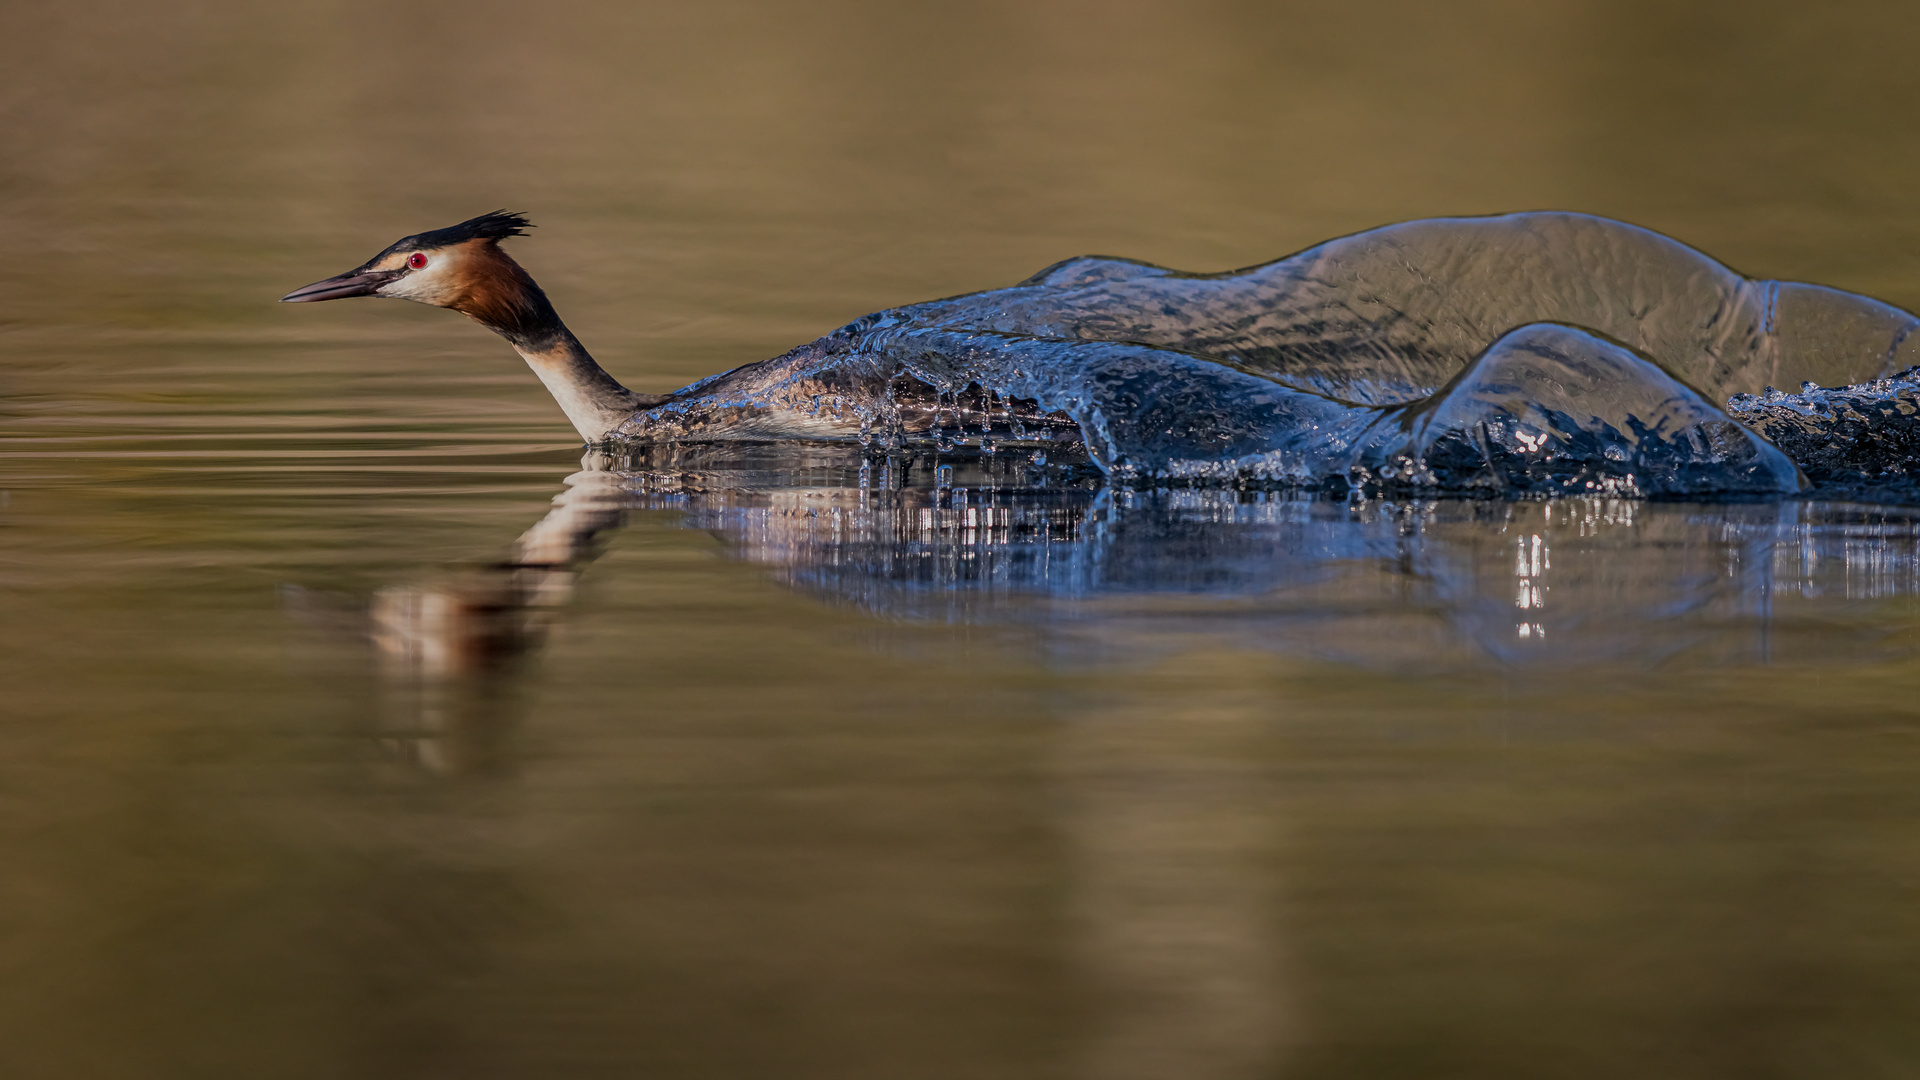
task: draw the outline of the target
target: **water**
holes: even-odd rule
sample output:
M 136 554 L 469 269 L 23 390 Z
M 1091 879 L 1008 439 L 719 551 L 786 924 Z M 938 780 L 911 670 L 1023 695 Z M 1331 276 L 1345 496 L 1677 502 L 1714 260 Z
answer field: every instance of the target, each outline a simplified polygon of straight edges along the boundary
M 1537 213 L 1399 223 L 1340 239 L 1264 265 L 1222 274 L 1188 274 L 1125 259 L 1068 259 L 1015 286 L 878 312 L 782 356 L 703 379 L 629 419 L 616 433 L 639 442 L 847 435 L 882 425 L 892 447 L 929 442 L 950 453 L 971 428 L 983 450 L 1022 426 L 1081 439 L 1104 474 L 1116 479 L 1254 481 L 1305 487 L 1378 482 L 1431 494 L 1679 496 L 1794 495 L 1807 485 L 1790 458 L 1740 425 L 1716 404 L 1789 379 L 1852 382 L 1868 408 L 1900 416 L 1888 377 L 1912 368 L 1920 319 L 1872 299 L 1821 286 L 1745 279 L 1698 252 L 1641 228 L 1584 214 Z M 1803 408 L 1797 442 L 1813 465 L 1836 439 L 1858 457 L 1901 456 L 1904 443 L 1872 428 L 1849 432 Z M 1901 470 L 1879 469 L 1878 496 L 1914 498 Z
M 767 447 L 769 456 L 589 459 L 524 364 L 449 313 L 393 304 L 275 307 L 273 299 L 395 237 L 510 204 L 542 225 L 515 249 L 594 353 L 635 390 L 661 393 L 899 304 L 998 286 L 1081 252 L 1201 269 L 1241 266 L 1390 221 L 1552 206 L 1646 224 L 1761 280 L 1812 280 L 1915 308 L 1914 146 L 1900 135 L 1913 17 L 1904 7 L 1416 6 L 748 5 L 132 5 L 104 0 L 7 14 L 0 392 L 0 965 L 0 1068 L 17 1077 L 808 1076 L 1901 1076 L 1915 1055 L 1915 548 L 1911 510 L 1838 501 L 1432 500 L 1403 495 L 1107 487 L 1070 442 L 979 450 Z

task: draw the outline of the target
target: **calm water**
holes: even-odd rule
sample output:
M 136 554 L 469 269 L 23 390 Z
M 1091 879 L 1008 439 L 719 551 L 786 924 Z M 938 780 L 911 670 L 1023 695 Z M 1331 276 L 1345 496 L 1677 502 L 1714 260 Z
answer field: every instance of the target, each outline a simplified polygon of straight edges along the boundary
M 1227 492 L 1113 493 L 1055 465 L 792 456 L 589 458 L 525 367 L 496 339 L 445 312 L 367 301 L 281 309 L 270 301 L 408 234 L 506 204 L 543 226 L 513 247 L 597 356 L 638 391 L 664 391 L 894 304 L 1007 283 L 1082 251 L 1225 269 L 1395 219 L 1551 207 L 1613 215 L 1671 233 L 1753 276 L 1815 280 L 1920 307 L 1915 17 L 1903 5 L 1603 4 L 704 4 L 81 3 L 0 12 L 0 285 L 0 1071 L 10 1077 L 1744 1077 L 1909 1076 L 1920 1058 L 1920 510 L 1837 505 L 1314 501 Z M 540 572 L 501 568 L 539 544 L 566 563 Z

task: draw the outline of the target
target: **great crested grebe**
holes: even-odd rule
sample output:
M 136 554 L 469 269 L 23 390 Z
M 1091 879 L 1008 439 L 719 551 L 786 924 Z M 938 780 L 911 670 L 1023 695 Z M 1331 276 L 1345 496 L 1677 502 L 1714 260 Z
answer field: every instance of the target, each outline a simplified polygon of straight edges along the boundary
M 354 270 L 303 287 L 282 298 L 282 302 L 308 302 L 365 296 L 403 299 L 459 311 L 505 338 L 539 376 L 581 435 L 589 442 L 600 442 L 639 410 L 668 400 L 663 396 L 638 394 L 625 388 L 594 360 L 557 314 L 541 288 L 497 243 L 510 236 L 523 236 L 531 224 L 523 214 L 495 211 L 449 227 L 402 238 Z
M 1753 395 L 1776 384 L 1864 385 L 1920 363 L 1920 318 L 1871 298 L 1809 284 L 1747 279 L 1709 257 L 1653 231 L 1593 216 L 1559 211 L 1405 222 L 1339 238 L 1275 261 L 1225 273 L 1186 273 L 1123 258 L 1075 257 L 1015 285 L 879 311 L 785 354 L 734 368 L 667 395 L 635 394 L 610 376 L 573 336 L 533 279 L 498 246 L 526 232 L 527 218 L 504 210 L 403 239 L 356 269 L 287 294 L 288 303 L 377 295 L 456 309 L 504 337 L 535 371 L 588 443 L 877 438 L 882 449 L 924 443 L 995 448 L 1049 440 L 1082 441 L 1094 462 L 1111 475 L 1320 484 L 1359 478 L 1481 493 L 1615 490 L 1645 494 L 1799 490 L 1793 463 L 1728 415 L 1729 395 Z M 1770 433 L 1760 404 L 1736 396 L 1734 412 Z

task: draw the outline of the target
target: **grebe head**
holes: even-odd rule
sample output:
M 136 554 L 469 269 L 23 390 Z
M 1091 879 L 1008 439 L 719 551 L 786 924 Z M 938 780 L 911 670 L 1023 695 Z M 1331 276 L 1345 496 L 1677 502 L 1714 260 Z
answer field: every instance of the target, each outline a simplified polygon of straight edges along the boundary
M 282 298 L 282 302 L 308 302 L 362 296 L 398 298 L 457 310 L 504 337 L 530 365 L 586 440 L 593 443 L 608 437 L 639 409 L 664 402 L 666 397 L 635 394 L 624 387 L 596 363 L 562 321 L 533 279 L 497 245 L 502 238 L 523 235 L 530 224 L 522 214 L 496 211 L 450 227 L 402 238 L 356 269 L 298 289 Z
M 540 292 L 523 270 L 497 247 L 499 239 L 523 235 L 532 224 L 521 214 L 499 210 L 450 227 L 405 237 L 353 270 L 300 288 L 282 298 L 282 302 L 309 302 L 364 296 L 395 298 L 458 310 L 505 332 L 517 327 Z

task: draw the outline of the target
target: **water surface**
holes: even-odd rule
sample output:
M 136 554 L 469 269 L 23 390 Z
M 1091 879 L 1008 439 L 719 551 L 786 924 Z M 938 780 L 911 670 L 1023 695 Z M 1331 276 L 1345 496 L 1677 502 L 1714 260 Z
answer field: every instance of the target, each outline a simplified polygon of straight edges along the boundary
M 1088 472 L 1003 458 L 848 458 L 584 460 L 563 418 L 508 349 L 445 312 L 372 304 L 277 309 L 271 300 L 402 235 L 510 204 L 542 226 L 516 249 L 590 348 L 630 386 L 654 393 L 792 347 L 872 310 L 1003 284 L 1081 252 L 1223 270 L 1394 220 L 1539 208 L 1576 208 L 1657 228 L 1756 278 L 1814 281 L 1917 306 L 1907 9 L 1722 6 L 1082 5 L 699 7 L 209 3 L 164 9 L 105 1 L 7 13 L 0 371 L 0 1068 L 13 1077 L 816 1076 L 820 1077 L 1903 1076 L 1914 1059 L 1920 989 L 1915 524 L 1911 510 L 1830 502 L 1432 501 L 1102 488 Z M 541 539 L 567 558 L 513 567 Z

